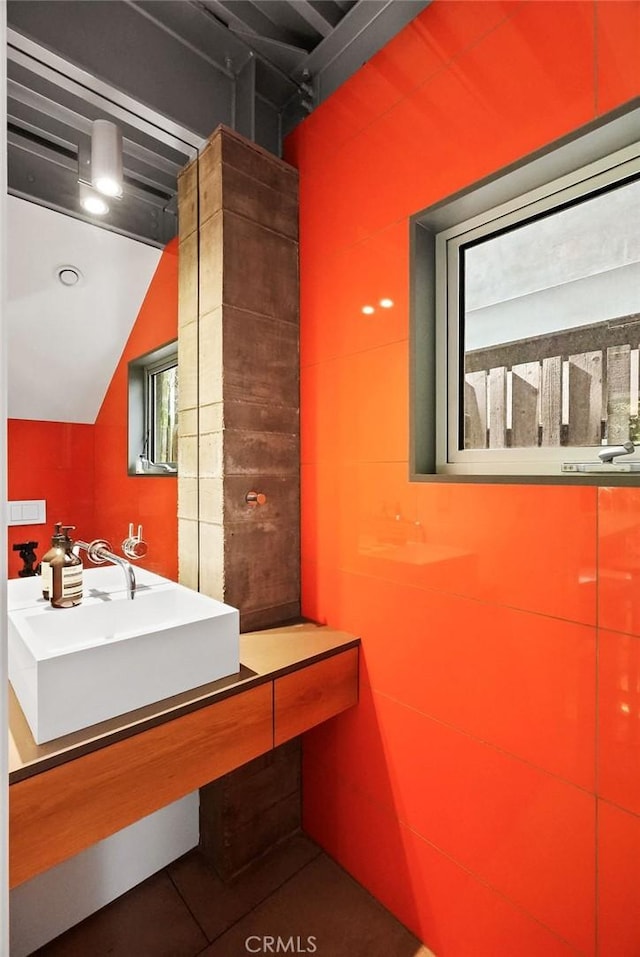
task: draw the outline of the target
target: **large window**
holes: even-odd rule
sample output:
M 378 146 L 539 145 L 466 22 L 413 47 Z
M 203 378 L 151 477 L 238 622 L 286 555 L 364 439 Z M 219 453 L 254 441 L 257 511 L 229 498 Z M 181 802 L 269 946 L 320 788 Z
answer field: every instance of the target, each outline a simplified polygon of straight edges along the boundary
M 579 158 L 589 157 L 588 136 L 481 186 L 414 219 L 413 437 L 416 472 L 450 474 L 560 474 L 579 465 L 598 475 L 602 448 L 640 440 L 640 142 L 608 150 L 628 138 L 628 116 L 613 124 L 614 135 L 605 127 L 591 134 L 592 161 L 575 166 Z
M 177 473 L 177 420 L 178 374 L 177 343 L 172 342 L 129 363 L 129 435 L 128 468 L 129 474 L 143 475 L 172 474 Z

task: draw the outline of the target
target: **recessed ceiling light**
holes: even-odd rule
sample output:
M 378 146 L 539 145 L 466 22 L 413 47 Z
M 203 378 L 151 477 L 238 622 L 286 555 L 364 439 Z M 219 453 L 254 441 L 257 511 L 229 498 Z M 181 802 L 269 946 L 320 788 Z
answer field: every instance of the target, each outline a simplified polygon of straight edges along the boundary
M 375 311 L 374 307 L 370 305 L 366 305 L 362 307 L 362 313 L 366 315 L 370 315 L 374 313 Z
M 56 272 L 57 278 L 61 284 L 67 287 L 71 287 L 77 285 L 80 281 L 82 277 L 81 271 L 76 267 L 72 265 L 59 266 Z
M 379 303 L 382 308 L 389 308 L 393 307 L 394 303 L 392 299 L 388 298 L 382 298 Z
M 81 201 L 83 208 L 88 212 L 95 215 L 105 215 L 109 210 L 108 204 L 98 196 L 86 196 Z

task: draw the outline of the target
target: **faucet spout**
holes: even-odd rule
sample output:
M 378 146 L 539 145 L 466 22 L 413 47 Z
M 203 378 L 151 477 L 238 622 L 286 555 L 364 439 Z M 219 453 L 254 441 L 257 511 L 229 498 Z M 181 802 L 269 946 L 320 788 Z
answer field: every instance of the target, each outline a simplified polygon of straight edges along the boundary
M 107 561 L 120 567 L 124 574 L 129 599 L 133 600 L 135 597 L 136 585 L 135 572 L 130 562 L 113 553 L 110 549 L 107 542 L 101 540 L 97 540 L 87 543 L 76 539 L 75 546 L 86 551 L 89 558 L 94 564 L 102 564 Z

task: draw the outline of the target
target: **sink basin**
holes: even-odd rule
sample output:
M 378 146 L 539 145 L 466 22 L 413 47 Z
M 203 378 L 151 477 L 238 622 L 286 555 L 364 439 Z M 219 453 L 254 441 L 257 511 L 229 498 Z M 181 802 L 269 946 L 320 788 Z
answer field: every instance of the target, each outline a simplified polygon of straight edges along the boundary
M 9 677 L 36 742 L 42 743 L 218 679 L 239 671 L 239 614 L 236 609 L 156 575 L 135 573 L 141 584 L 133 602 L 126 597 L 121 569 L 99 568 L 85 574 L 85 598 L 82 604 L 72 609 L 55 609 L 40 597 L 27 598 L 21 582 L 9 582 Z M 39 579 L 33 595 L 40 596 Z
M 124 597 L 126 590 L 125 578 L 121 569 L 113 565 L 105 565 L 98 567 L 85 567 L 83 573 L 83 598 L 82 607 L 96 602 Z M 26 578 L 9 580 L 7 592 L 8 611 L 38 607 L 48 607 L 48 603 L 42 597 L 42 580 L 40 575 Z M 176 587 L 175 582 L 141 568 L 135 568 L 137 587 L 136 595 L 140 596 L 151 588 L 166 587 Z

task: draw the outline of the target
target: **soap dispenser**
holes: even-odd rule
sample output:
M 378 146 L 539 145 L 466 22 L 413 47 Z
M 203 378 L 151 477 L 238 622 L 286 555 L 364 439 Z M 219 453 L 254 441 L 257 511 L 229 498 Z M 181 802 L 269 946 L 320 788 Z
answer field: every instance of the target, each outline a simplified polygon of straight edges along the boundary
M 40 567 L 40 571 L 42 579 L 42 593 L 44 599 L 50 600 L 51 594 L 51 571 L 50 562 L 56 555 L 64 551 L 64 547 L 65 535 L 61 534 L 62 523 L 56 523 L 54 535 L 51 540 L 51 547 L 45 554 L 41 560 Z
M 62 540 L 61 547 L 49 562 L 51 579 L 50 592 L 51 605 L 55 608 L 68 608 L 78 605 L 82 601 L 83 591 L 82 579 L 83 569 L 82 561 L 72 550 L 74 544 L 68 534 L 76 526 L 62 526 L 60 533 Z

